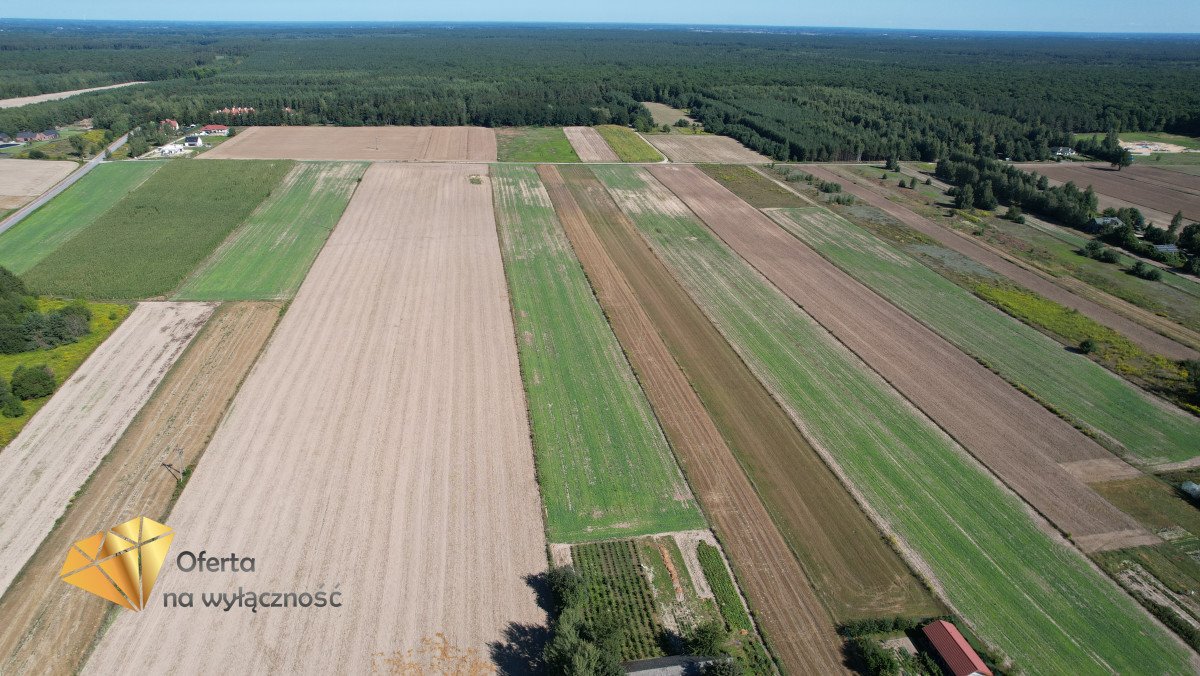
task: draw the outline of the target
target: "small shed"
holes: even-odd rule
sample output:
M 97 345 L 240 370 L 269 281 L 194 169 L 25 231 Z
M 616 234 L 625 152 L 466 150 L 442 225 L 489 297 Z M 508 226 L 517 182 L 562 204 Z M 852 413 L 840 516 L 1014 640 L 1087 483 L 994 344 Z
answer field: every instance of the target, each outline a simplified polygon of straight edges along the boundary
M 922 631 L 953 676 L 992 676 L 992 673 L 976 652 L 952 623 L 942 620 L 936 620 L 924 627 Z
M 1158 252 L 1163 253 L 1179 253 L 1179 249 L 1177 245 L 1173 244 L 1160 244 L 1158 245 L 1154 245 L 1154 247 Z

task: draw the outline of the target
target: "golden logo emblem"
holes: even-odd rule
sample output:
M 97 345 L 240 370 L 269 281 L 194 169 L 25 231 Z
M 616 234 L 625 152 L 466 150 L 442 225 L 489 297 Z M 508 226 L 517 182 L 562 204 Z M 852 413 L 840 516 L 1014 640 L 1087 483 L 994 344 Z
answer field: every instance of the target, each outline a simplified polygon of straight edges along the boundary
M 63 581 L 131 610 L 141 610 L 149 598 L 160 570 L 166 558 L 174 533 L 170 527 L 144 517 L 139 517 L 76 542 L 69 551 L 60 574 Z

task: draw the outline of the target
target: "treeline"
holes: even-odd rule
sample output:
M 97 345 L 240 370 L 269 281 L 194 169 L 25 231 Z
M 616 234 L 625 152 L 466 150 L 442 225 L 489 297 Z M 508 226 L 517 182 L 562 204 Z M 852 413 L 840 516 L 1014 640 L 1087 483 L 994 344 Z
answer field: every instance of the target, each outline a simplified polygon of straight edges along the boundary
M 153 84 L 0 112 L 0 132 L 46 128 L 89 116 L 116 132 L 165 116 L 193 123 L 378 125 L 383 124 L 569 125 L 605 123 L 647 125 L 650 117 L 638 101 L 658 101 L 689 109 L 706 127 L 781 161 L 940 159 L 954 152 L 1019 160 L 1046 159 L 1052 146 L 1069 144 L 1073 132 L 1111 129 L 1200 133 L 1200 51 L 1191 39 L 1036 37 L 933 33 L 919 35 L 840 31 L 803 34 L 797 31 L 727 32 L 668 29 L 395 25 L 337 26 L 180 24 L 138 29 L 138 24 L 77 24 L 64 37 L 53 25 L 24 21 L 0 49 L 0 68 L 15 75 L 8 87 L 39 89 L 38 77 L 78 78 L 76 85 L 95 80 L 151 79 Z M 230 107 L 254 108 L 254 113 L 235 117 L 213 112 Z
M 46 313 L 39 311 L 36 299 L 30 294 L 22 281 L 5 268 L 0 267 L 0 354 L 16 354 L 41 349 L 46 349 L 73 342 L 90 333 L 91 312 L 85 303 L 77 301 Z

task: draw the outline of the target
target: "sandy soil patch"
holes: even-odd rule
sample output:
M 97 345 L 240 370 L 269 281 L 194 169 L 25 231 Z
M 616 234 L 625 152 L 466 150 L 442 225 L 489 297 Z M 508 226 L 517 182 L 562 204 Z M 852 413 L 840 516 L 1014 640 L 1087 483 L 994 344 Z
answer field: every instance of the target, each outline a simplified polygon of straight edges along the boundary
M 173 550 L 234 552 L 257 559 L 256 573 L 195 574 L 182 572 L 171 559 L 159 579 L 155 605 L 139 613 L 121 613 L 85 669 L 93 673 L 119 672 L 133 653 L 144 671 L 233 672 L 480 673 L 494 669 L 488 644 L 505 641 L 508 628 L 536 636 L 546 619 L 526 578 L 546 570 L 546 550 L 517 355 L 486 166 L 376 164 L 368 172 L 256 366 L 244 383 L 168 522 L 177 532 Z M 254 591 L 342 591 L 342 607 L 245 610 L 173 609 L 157 606 L 167 592 L 235 592 L 240 585 Z
M 46 191 L 79 167 L 75 162 L 63 161 L 4 159 L 0 161 L 0 209 L 17 209 Z
M 129 82 L 99 87 L 74 90 L 0 100 L 0 109 L 18 107 L 35 103 L 62 99 L 85 93 L 125 87 L 144 83 L 144 81 Z
M 589 127 L 575 126 L 563 128 L 564 133 L 582 162 L 620 162 L 620 159 L 595 128 Z
M 1181 145 L 1164 142 L 1150 141 L 1119 141 L 1120 147 L 1128 150 L 1135 155 L 1149 155 L 1155 153 L 1175 153 L 1188 152 L 1187 148 Z
M 402 161 L 497 161 L 496 136 L 492 129 L 477 127 L 428 127 L 382 126 L 378 127 L 251 127 L 200 156 L 206 159 L 268 159 Z
M 579 184 L 588 198 L 582 202 L 555 165 L 537 167 L 562 223 L 631 362 L 695 492 L 737 568 L 740 581 L 757 611 L 757 617 L 786 668 L 797 673 L 842 673 L 840 641 L 825 610 L 811 588 L 811 584 L 692 387 L 671 354 L 624 274 L 608 253 L 595 229 L 603 226 L 602 220 L 625 218 L 594 177 L 581 184 L 578 172 L 572 172 L 569 180 Z
M 111 604 L 57 580 L 63 556 L 72 543 L 104 528 L 142 515 L 163 521 L 176 487 L 176 478 L 162 463 L 178 468 L 192 465 L 202 452 L 247 371 L 257 357 L 278 318 L 280 305 L 273 303 L 237 303 L 222 305 L 173 367 L 90 480 L 86 491 L 75 501 L 61 524 L 44 540 L 16 583 L 0 601 L 0 615 L 8 620 L 0 627 L 0 673 L 76 673 Z
M 213 311 L 212 304 L 188 303 L 142 303 L 79 368 L 0 455 L 0 527 L 0 589 L 6 589 L 63 512 L 71 498 L 110 450 L 173 364 Z M 113 525 L 98 524 L 96 529 Z
M 1140 471 L 1120 459 L 1113 457 L 1111 458 L 1101 458 L 1071 462 L 1061 463 L 1063 468 L 1081 481 L 1088 483 L 1092 483 L 1133 478 L 1143 475 Z
M 1139 525 L 1057 464 L 1063 462 L 1112 457 L 1110 453 L 905 313 L 857 282 L 695 167 L 651 167 L 651 172 L 678 196 L 729 245 L 999 477 L 1006 484 L 1062 530 L 1076 536 L 1140 530 Z
M 1096 302 L 1083 297 L 1057 284 L 1041 274 L 1019 265 L 969 237 L 943 227 L 890 200 L 868 187 L 819 165 L 802 165 L 801 169 L 823 180 L 834 181 L 842 184 L 847 192 L 890 215 L 910 227 L 932 238 L 942 245 L 965 256 L 1006 277 L 1011 281 L 1048 299 L 1077 311 L 1104 325 L 1117 331 L 1150 351 L 1175 359 L 1200 358 L 1200 353 L 1158 333 Z
M 748 149 L 732 138 L 714 135 L 670 135 L 648 134 L 643 137 L 673 162 L 688 163 L 766 164 L 772 161 L 768 158 Z

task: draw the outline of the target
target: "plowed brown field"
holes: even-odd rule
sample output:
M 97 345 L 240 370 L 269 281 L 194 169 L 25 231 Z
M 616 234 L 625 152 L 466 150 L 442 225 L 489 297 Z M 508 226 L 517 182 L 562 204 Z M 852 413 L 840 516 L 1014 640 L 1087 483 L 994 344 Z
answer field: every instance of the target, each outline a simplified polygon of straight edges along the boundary
M 199 157 L 209 159 L 275 159 L 320 160 L 431 161 L 497 161 L 496 139 L 493 129 L 478 127 L 392 127 L 251 127 Z
M 160 464 L 166 462 L 177 468 L 189 466 L 199 457 L 236 391 L 277 321 L 280 305 L 273 303 L 239 303 L 222 306 L 185 352 L 91 478 L 86 491 L 74 501 L 65 518 L 42 543 L 22 573 L 21 580 L 0 599 L 0 615 L 6 619 L 0 627 L 0 673 L 76 673 L 112 604 L 57 580 L 64 555 L 73 542 L 141 515 L 158 520 L 164 519 L 176 487 L 176 479 Z
M 636 175 L 645 184 L 635 189 L 617 189 L 610 183 L 607 190 L 628 218 L 603 211 L 603 219 L 590 221 L 607 252 L 631 286 L 642 306 L 742 465 L 791 548 L 798 554 L 813 585 L 836 620 L 902 615 L 925 617 L 944 612 L 886 541 L 825 462 L 654 252 L 630 219 L 638 220 L 648 230 L 660 218 L 683 218 L 696 221 L 685 205 L 642 167 L 602 168 Z M 561 170 L 571 183 L 594 194 L 595 181 L 570 168 Z M 608 199 L 596 193 L 594 201 L 604 208 Z
M 503 641 L 509 628 L 535 635 L 546 619 L 526 578 L 546 568 L 545 542 L 522 389 L 486 166 L 376 164 L 369 171 L 218 430 L 168 522 L 178 532 L 172 549 L 252 556 L 258 561 L 255 573 L 185 573 L 168 561 L 149 609 L 120 615 L 85 667 L 94 674 L 121 671 L 133 654 L 146 672 L 483 673 L 494 669 L 488 644 Z M 340 608 L 174 609 L 159 606 L 167 592 L 200 592 L 236 593 L 240 585 L 252 592 L 342 591 Z
M 1040 274 L 1015 263 L 964 235 L 948 230 L 902 206 L 894 203 L 871 189 L 847 177 L 836 174 L 819 165 L 802 165 L 803 170 L 819 178 L 842 184 L 847 192 L 881 210 L 941 244 L 999 273 L 1015 283 L 1061 305 L 1071 308 L 1120 333 L 1148 350 L 1175 359 L 1200 358 L 1200 353 L 1152 330 L 1098 303 L 1071 292 Z
M 582 162 L 620 162 L 621 160 L 594 127 L 573 126 L 563 128 L 564 133 Z
M 769 164 L 770 159 L 744 147 L 736 140 L 725 136 L 707 135 L 663 134 L 645 134 L 646 139 L 673 162 L 688 163 L 759 164 Z
M 43 193 L 80 166 L 74 162 L 35 160 L 6 159 L 0 162 L 0 209 L 17 209 Z
M 727 548 L 745 591 L 785 668 L 794 673 L 842 673 L 841 645 L 829 617 L 815 595 L 805 575 L 700 400 L 672 356 L 629 283 L 592 229 L 610 228 L 625 218 L 601 186 L 583 167 L 566 168 L 571 184 L 565 182 L 557 167 L 542 164 L 538 170 L 563 225 L 660 420 L 697 495 Z M 629 231 L 633 226 L 627 222 L 614 226 Z
M 74 495 L 109 452 L 172 365 L 212 313 L 214 305 L 197 303 L 141 303 L 112 335 L 71 376 L 0 455 L 0 551 L 0 589 L 6 589 L 49 532 Z M 117 524 L 96 524 L 97 529 Z
M 1061 467 L 1058 463 L 1112 457 L 1110 453 L 937 335 L 841 271 L 695 167 L 651 167 L 651 172 L 686 203 L 715 233 L 986 465 L 1003 481 L 1066 533 L 1090 547 L 1107 547 L 1154 542 L 1155 538 Z
M 1058 182 L 1072 181 L 1081 189 L 1091 185 L 1096 192 L 1158 213 L 1146 215 L 1160 227 L 1166 227 L 1169 218 L 1178 211 L 1182 211 L 1185 217 L 1200 222 L 1200 197 L 1195 191 L 1177 183 L 1164 181 L 1151 172 L 1146 172 L 1135 166 L 1118 171 L 1111 169 L 1108 164 L 1076 163 L 1039 163 L 1018 165 L 1021 169 L 1036 172 Z

